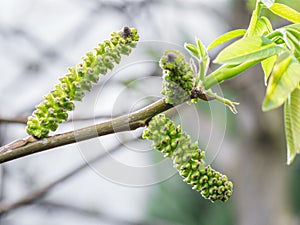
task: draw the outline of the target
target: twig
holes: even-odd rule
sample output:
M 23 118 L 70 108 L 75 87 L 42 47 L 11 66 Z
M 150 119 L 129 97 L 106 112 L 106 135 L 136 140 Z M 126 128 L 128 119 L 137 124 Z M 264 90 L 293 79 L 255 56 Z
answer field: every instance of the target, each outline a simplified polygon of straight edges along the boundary
M 119 150 L 122 145 L 126 143 L 132 142 L 137 140 L 137 138 L 129 140 L 122 142 L 124 143 L 120 143 L 116 146 L 107 152 L 101 154 L 95 157 L 87 163 L 85 163 L 75 168 L 53 182 L 33 192 L 18 200 L 13 203 L 6 205 L 0 204 L 0 216 L 13 210 L 25 205 L 31 204 L 38 200 L 42 198 L 47 194 L 55 187 L 65 181 L 71 178 L 86 168 L 90 165 L 99 161 L 107 157 L 108 155 L 113 153 Z
M 89 139 L 114 133 L 118 132 L 134 130 L 140 127 L 145 126 L 150 119 L 154 116 L 171 108 L 175 106 L 166 103 L 164 99 L 161 99 L 141 109 L 129 114 L 101 123 L 72 131 L 64 133 L 41 139 L 35 139 L 30 136 L 21 140 L 14 141 L 13 145 L 9 144 L 0 148 L 0 163 L 6 162 L 15 159 L 53 148 L 77 142 L 83 141 Z M 22 144 L 14 144 L 19 141 Z M 26 142 L 23 140 L 29 140 Z
M 131 225 L 168 225 L 172 224 L 166 221 L 156 222 L 151 221 L 151 224 L 150 222 L 138 221 L 131 221 L 123 219 L 120 219 L 97 211 L 81 208 L 76 206 L 63 203 L 58 203 L 50 201 L 41 201 L 39 204 L 42 206 L 55 209 L 64 210 L 78 214 L 84 214 L 88 216 L 97 217 L 107 221 L 109 225 L 110 223 L 114 224 Z
M 4 192 L 5 184 L 6 172 L 5 167 L 4 165 L 0 165 L 0 169 L 2 170 L 0 180 L 0 203 L 4 198 Z M 3 224 L 1 223 L 2 219 L 2 214 L 0 213 L 0 224 Z M 1 204 L 0 206 L 0 210 L 1 212 Z
M 90 120 L 105 119 L 112 118 L 112 115 L 98 115 L 100 116 L 90 117 L 80 117 L 72 118 L 64 122 L 64 123 L 86 121 Z M 23 117 L 19 116 L 17 117 L 1 117 L 0 119 L 0 123 L 17 123 L 26 124 L 27 122 L 27 117 Z M 115 117 L 117 117 L 116 115 Z
M 17 123 L 26 124 L 27 122 L 27 117 L 9 117 L 11 118 L 5 117 L 1 117 L 0 119 L 0 123 Z

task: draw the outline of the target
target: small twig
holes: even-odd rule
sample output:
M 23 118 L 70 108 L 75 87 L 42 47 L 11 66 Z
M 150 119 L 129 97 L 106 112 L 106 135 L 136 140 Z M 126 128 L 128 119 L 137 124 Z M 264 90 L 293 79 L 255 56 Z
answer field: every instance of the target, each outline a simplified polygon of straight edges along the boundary
M 0 167 L 1 172 L 0 179 L 0 201 L 2 201 L 4 197 L 4 188 L 6 173 L 6 169 L 4 165 L 3 165 L 1 166 Z
M 2 172 L 1 171 L 0 184 L 0 203 L 4 198 L 4 191 L 5 185 L 4 187 L 5 183 L 6 173 L 5 167 L 4 165 L 0 165 Z M 2 214 L 0 213 L 0 224 L 2 224 L 1 222 L 2 218 Z M 1 203 L 0 205 L 0 210 L 1 212 Z
M 17 123 L 26 124 L 27 122 L 27 117 L 9 117 L 11 118 L 7 117 L 1 117 L 0 119 L 0 123 Z
M 73 205 L 62 203 L 58 203 L 51 201 L 41 201 L 39 204 L 44 207 L 51 208 L 58 210 L 63 210 L 71 212 L 78 214 L 86 215 L 90 217 L 96 217 L 106 221 L 113 224 L 132 225 L 168 225 L 172 224 L 166 221 L 160 222 L 153 222 L 152 220 L 150 224 L 150 222 L 142 221 L 131 221 L 123 219 L 120 219 L 116 217 L 93 210 L 90 210 L 78 207 Z
M 71 178 L 75 175 L 77 174 L 88 167 L 89 165 L 100 161 L 107 157 L 108 155 L 113 153 L 119 150 L 122 145 L 126 143 L 132 142 L 137 140 L 137 138 L 129 140 L 122 142 L 124 143 L 120 143 L 116 146 L 107 152 L 99 155 L 90 160 L 89 163 L 85 163 L 75 168 L 53 182 L 29 194 L 13 203 L 6 205 L 0 204 L 0 216 L 13 210 L 21 207 L 25 205 L 31 204 L 42 198 L 47 194 L 55 187 L 65 181 Z
M 234 102 L 230 100 L 220 96 L 210 90 L 209 90 L 205 93 L 210 96 L 214 98 L 218 101 L 228 106 L 232 113 L 237 114 L 238 112 L 235 106 L 235 105 L 239 105 L 239 103 L 238 102 Z
M 192 99 L 199 98 L 205 101 L 210 101 L 215 99 L 217 98 L 207 95 L 207 93 L 205 91 L 199 88 L 196 88 L 196 87 L 192 89 L 191 93 L 191 97 Z
M 64 122 L 64 123 L 75 122 L 85 121 L 94 120 L 103 119 L 107 119 L 115 117 L 119 117 L 118 116 L 106 115 L 98 115 L 100 116 L 90 117 L 80 117 L 72 118 Z M 27 118 L 29 117 L 23 117 L 19 116 L 17 117 L 0 117 L 0 123 L 15 123 L 26 124 L 27 122 Z

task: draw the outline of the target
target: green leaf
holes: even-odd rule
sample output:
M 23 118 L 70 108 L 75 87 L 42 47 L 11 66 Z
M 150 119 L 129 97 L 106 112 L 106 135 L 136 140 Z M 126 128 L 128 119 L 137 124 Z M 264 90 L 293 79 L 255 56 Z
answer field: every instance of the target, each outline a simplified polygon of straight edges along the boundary
M 190 54 L 198 59 L 199 59 L 199 55 L 197 47 L 194 45 L 189 43 L 185 43 L 184 46 L 184 47 Z
M 255 26 L 252 32 L 252 36 L 260 36 L 265 35 L 271 32 L 272 32 L 273 29 L 271 24 L 269 20 L 265 17 L 260 17 L 262 18 L 258 18 Z
M 296 39 L 300 40 L 300 31 L 298 29 L 294 28 L 292 28 L 286 27 L 287 32 L 291 33 L 294 37 L 295 36 Z
M 274 55 L 272 56 L 268 58 L 267 58 L 261 62 L 261 63 L 264 73 L 265 76 L 264 77 L 265 85 L 267 85 L 267 81 L 271 73 L 274 66 L 275 62 L 277 58 L 277 55 Z
M 246 61 L 252 61 L 261 60 L 270 57 L 279 53 L 282 51 L 282 47 L 276 45 L 267 39 L 262 37 L 255 36 L 253 37 L 249 37 L 241 39 L 235 42 L 227 47 L 222 51 L 219 54 L 214 61 L 216 63 L 225 64 L 238 64 L 242 63 Z
M 206 58 L 208 54 L 206 48 L 203 43 L 202 43 L 200 39 L 196 38 L 196 40 L 198 52 L 201 58 Z
M 297 87 L 288 97 L 286 102 L 285 103 L 284 111 L 286 142 L 287 140 L 287 164 L 291 164 L 293 161 L 297 153 L 300 153 L 300 99 L 300 91 Z
M 256 27 L 257 23 L 260 13 L 261 9 L 261 5 L 260 1 L 257 1 L 256 4 L 256 6 L 252 14 L 249 25 L 247 31 L 245 35 L 245 37 L 249 37 L 253 36 L 253 35 L 255 32 Z
M 197 44 L 197 48 L 199 56 L 199 75 L 200 76 L 196 77 L 195 85 L 197 86 L 200 80 L 203 81 L 207 72 L 209 66 L 210 60 L 207 49 L 206 48 L 203 43 L 202 43 L 200 39 L 196 38 L 195 41 Z
M 248 30 L 242 29 L 238 29 L 226 33 L 220 36 L 216 39 L 208 46 L 208 50 L 212 49 L 217 46 L 218 46 L 235 38 L 243 36 L 246 32 Z
M 278 3 L 274 3 L 269 9 L 275 14 L 285 19 L 294 23 L 300 23 L 300 13 L 292 8 L 286 5 Z
M 265 98 L 263 102 L 263 106 L 262 107 L 263 111 L 267 111 L 276 108 L 280 106 L 285 102 L 289 95 L 297 86 L 300 81 L 299 70 L 300 72 L 300 63 L 290 53 L 286 52 L 279 57 L 273 69 L 267 89 Z
M 294 29 L 300 31 L 300 23 L 295 23 L 297 24 L 292 24 L 285 26 L 284 27 L 284 28 L 288 29 L 292 28 L 290 29 Z
M 299 56 L 300 54 L 300 41 L 299 43 L 300 36 L 300 32 L 294 29 L 287 29 L 287 37 L 289 41 L 292 46 L 291 50 L 294 52 L 295 56 Z

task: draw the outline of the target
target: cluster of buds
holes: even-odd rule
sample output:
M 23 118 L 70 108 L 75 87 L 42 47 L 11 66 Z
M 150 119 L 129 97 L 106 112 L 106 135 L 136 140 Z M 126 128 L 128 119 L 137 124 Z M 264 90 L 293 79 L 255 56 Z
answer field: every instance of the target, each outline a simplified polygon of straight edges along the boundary
M 191 92 L 194 85 L 194 73 L 189 65 L 185 60 L 183 55 L 179 52 L 175 50 L 167 50 L 163 55 L 160 61 L 160 66 L 163 70 L 163 75 L 162 94 L 166 96 L 166 102 L 170 104 L 176 105 L 182 103 L 190 98 Z
M 86 91 L 90 91 L 92 89 L 92 85 L 98 82 L 99 74 L 105 75 L 108 70 L 112 70 L 115 64 L 119 64 L 121 59 L 121 55 L 129 55 L 131 51 L 136 45 L 139 37 L 135 28 L 124 27 L 122 31 L 111 33 L 111 39 L 99 44 L 94 53 L 90 52 L 83 56 L 83 62 L 74 67 L 68 69 L 70 73 L 68 73 L 60 79 L 60 83 L 55 86 L 55 89 L 44 97 L 44 101 L 38 105 L 32 115 L 28 119 L 26 132 L 38 138 L 42 138 L 48 136 L 50 131 L 55 131 L 60 123 L 68 118 L 68 113 L 66 112 L 74 109 L 74 101 L 81 101 L 84 96 Z
M 153 147 L 164 154 L 165 157 L 169 157 L 173 159 L 174 167 L 178 170 L 179 174 L 183 177 L 185 182 L 193 186 L 194 190 L 200 191 L 203 197 L 209 199 L 213 202 L 217 200 L 226 201 L 232 195 L 233 184 L 226 176 L 214 170 L 209 166 L 205 166 L 204 160 L 205 152 L 199 149 L 197 142 L 193 143 L 191 140 L 189 135 L 182 131 L 180 125 L 176 126 L 170 119 L 166 118 L 164 114 L 159 114 L 151 119 L 143 134 L 143 138 L 148 139 L 153 141 Z

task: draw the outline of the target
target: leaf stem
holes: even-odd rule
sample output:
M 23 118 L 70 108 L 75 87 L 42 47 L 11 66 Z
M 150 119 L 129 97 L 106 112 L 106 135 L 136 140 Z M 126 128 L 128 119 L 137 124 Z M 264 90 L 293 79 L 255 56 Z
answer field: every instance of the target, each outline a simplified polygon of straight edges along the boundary
M 231 65 L 225 64 L 220 67 L 216 70 L 214 71 L 206 77 L 202 84 L 203 84 L 204 88 L 207 90 L 214 86 L 214 85 L 219 84 L 226 80 L 230 79 L 240 74 L 249 68 L 261 61 L 261 58 L 260 60 L 252 61 L 243 63 L 239 65 Z

